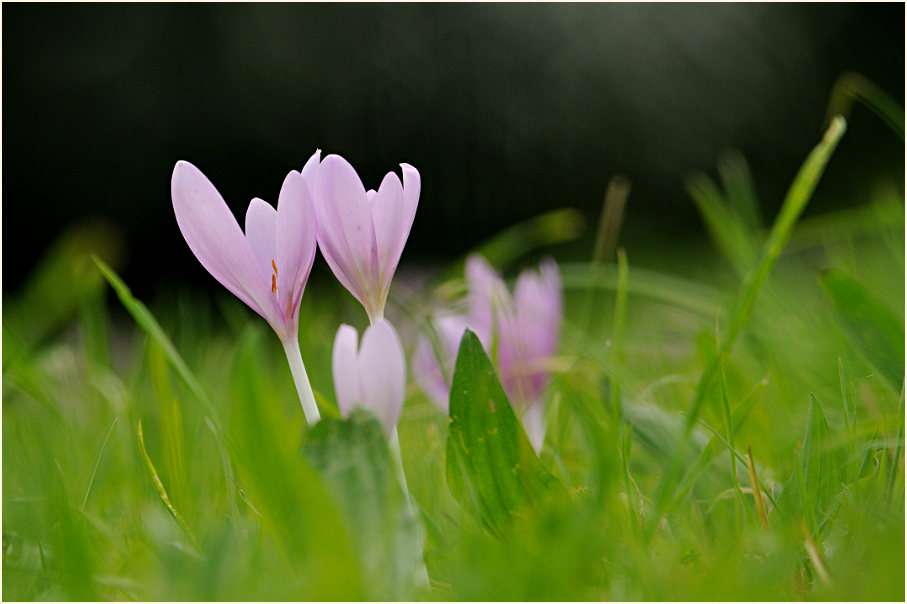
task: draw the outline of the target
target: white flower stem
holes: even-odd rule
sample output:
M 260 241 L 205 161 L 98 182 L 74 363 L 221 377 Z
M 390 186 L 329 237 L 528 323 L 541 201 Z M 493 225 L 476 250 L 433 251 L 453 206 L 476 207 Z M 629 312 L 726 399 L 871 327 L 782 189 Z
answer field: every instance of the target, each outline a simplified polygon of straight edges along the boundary
M 290 335 L 286 340 L 282 342 L 306 420 L 310 426 L 319 421 L 320 415 L 315 401 L 314 396 L 303 362 L 297 338 Z
M 411 496 L 406 481 L 402 458 L 400 443 L 398 433 L 395 427 L 389 443 L 391 454 L 394 459 L 399 479 L 406 498 L 407 507 L 416 525 L 420 530 L 420 543 L 422 538 L 421 533 L 421 523 L 419 519 L 416 515 Z M 425 589 L 430 589 L 430 582 L 426 566 L 424 560 L 424 554 L 420 545 L 420 558 L 421 562 L 415 570 L 417 576 L 417 580 L 421 587 Z

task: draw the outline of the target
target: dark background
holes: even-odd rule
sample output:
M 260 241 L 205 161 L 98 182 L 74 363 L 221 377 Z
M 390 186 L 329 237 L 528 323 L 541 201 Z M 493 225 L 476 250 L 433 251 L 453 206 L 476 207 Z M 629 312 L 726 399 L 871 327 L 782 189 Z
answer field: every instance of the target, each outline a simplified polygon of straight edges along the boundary
M 557 4 L 99 5 L 3 4 L 3 290 L 14 292 L 47 245 L 77 218 L 104 217 L 126 236 L 125 278 L 140 295 L 156 284 L 209 279 L 182 241 L 172 211 L 168 182 L 176 159 L 191 160 L 212 180 L 240 218 L 253 195 L 274 203 L 286 172 L 300 167 L 316 148 L 348 158 L 370 189 L 403 160 L 419 168 L 423 181 L 421 202 L 403 261 L 429 261 L 453 256 L 519 220 L 556 207 L 577 207 L 594 223 L 608 178 L 621 171 L 634 182 L 622 243 L 642 249 L 702 235 L 696 211 L 683 188 L 683 177 L 695 168 L 713 174 L 719 152 L 738 148 L 750 162 L 766 217 L 774 214 L 798 166 L 819 138 L 832 84 L 843 71 L 859 71 L 902 103 L 904 95 L 904 5 L 650 4 Z M 903 187 L 904 143 L 864 107 L 858 107 L 809 212 L 866 203 L 868 179 L 888 175 Z

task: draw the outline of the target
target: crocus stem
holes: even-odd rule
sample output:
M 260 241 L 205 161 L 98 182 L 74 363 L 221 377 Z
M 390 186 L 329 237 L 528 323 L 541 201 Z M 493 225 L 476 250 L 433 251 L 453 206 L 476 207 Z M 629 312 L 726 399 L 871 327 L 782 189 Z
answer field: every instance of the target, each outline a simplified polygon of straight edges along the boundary
M 395 427 L 390 439 L 389 448 L 394 459 L 399 479 L 405 495 L 408 509 L 417 525 L 422 528 L 416 516 L 411 496 L 408 489 L 403 466 L 400 443 L 398 433 Z M 415 570 L 419 581 L 424 588 L 428 589 L 430 585 L 427 568 L 424 562 L 424 555 L 420 548 L 420 557 L 422 561 Z
M 316 423 L 321 418 L 315 401 L 314 396 L 302 359 L 297 339 L 292 336 L 283 341 L 283 345 L 302 406 L 304 414 L 309 425 Z

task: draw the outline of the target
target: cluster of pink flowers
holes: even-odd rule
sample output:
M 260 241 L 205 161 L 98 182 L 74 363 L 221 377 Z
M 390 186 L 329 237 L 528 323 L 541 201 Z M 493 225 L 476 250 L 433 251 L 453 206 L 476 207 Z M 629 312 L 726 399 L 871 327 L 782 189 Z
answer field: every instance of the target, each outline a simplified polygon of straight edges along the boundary
M 527 269 L 519 275 L 511 295 L 501 277 L 481 255 L 473 254 L 466 260 L 467 310 L 466 314 L 438 314 L 433 319 L 441 348 L 437 352 L 427 335 L 419 340 L 413 361 L 414 370 L 423 388 L 443 413 L 448 413 L 450 387 L 444 376 L 452 376 L 459 343 L 466 328 L 474 331 L 487 351 L 491 351 L 503 387 L 521 420 L 531 443 L 537 452 L 542 448 L 545 432 L 543 391 L 550 376 L 550 362 L 557 349 L 563 310 L 562 289 L 557 263 L 549 259 L 542 262 L 538 271 Z
M 394 434 L 405 396 L 406 362 L 399 335 L 383 315 L 391 283 L 412 225 L 420 196 L 421 180 L 417 169 L 401 163 L 402 179 L 390 171 L 376 190 L 366 190 L 351 164 L 335 154 L 323 158 L 317 150 L 300 171 L 291 171 L 284 180 L 276 208 L 255 197 L 247 208 L 244 233 L 220 194 L 199 169 L 184 160 L 175 165 L 171 183 L 172 200 L 178 226 L 193 253 L 214 278 L 267 321 L 282 341 L 307 420 L 312 424 L 320 417 L 301 357 L 298 342 L 299 305 L 318 247 L 339 282 L 362 304 L 371 322 L 359 343 L 358 331 L 349 325 L 341 325 L 334 340 L 333 375 L 338 405 L 344 416 L 359 405 L 375 413 L 389 437 Z M 467 262 L 466 276 L 469 287 L 469 314 L 440 316 L 436 321 L 443 348 L 441 361 L 451 369 L 462 333 L 468 326 L 477 333 L 487 350 L 493 350 L 503 386 L 519 411 L 531 441 L 538 451 L 544 436 L 543 410 L 539 399 L 550 372 L 546 363 L 556 350 L 562 310 L 560 279 L 555 262 L 543 262 L 538 273 L 526 270 L 519 276 L 512 297 L 498 274 L 478 255 Z M 449 388 L 427 339 L 418 344 L 414 365 L 424 388 L 446 414 Z

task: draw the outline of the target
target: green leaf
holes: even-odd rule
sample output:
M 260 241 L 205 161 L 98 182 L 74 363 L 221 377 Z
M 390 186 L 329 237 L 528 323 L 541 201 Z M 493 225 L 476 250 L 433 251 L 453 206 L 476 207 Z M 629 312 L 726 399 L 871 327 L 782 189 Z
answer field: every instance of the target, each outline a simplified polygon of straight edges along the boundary
M 356 411 L 347 419 L 324 418 L 312 428 L 303 447 L 304 456 L 319 473 L 347 517 L 364 572 L 365 600 L 413 600 L 429 595 L 416 593 L 420 587 L 425 586 L 421 537 L 419 526 L 396 476 L 395 464 L 380 424 L 374 416 L 364 411 Z
M 450 395 L 450 426 L 447 444 L 447 476 L 451 491 L 463 507 L 479 518 L 495 533 L 524 508 L 553 494 L 565 494 L 563 488 L 554 476 L 544 470 L 511 407 L 493 367 L 478 338 L 472 331 L 467 330 L 461 340 Z
M 836 269 L 828 269 L 822 274 L 821 281 L 824 289 L 834 305 L 837 319 L 854 344 L 871 364 L 887 379 L 893 388 L 897 389 L 903 384 L 905 359 L 904 352 L 904 325 L 885 304 L 871 294 L 855 279 L 846 273 Z

